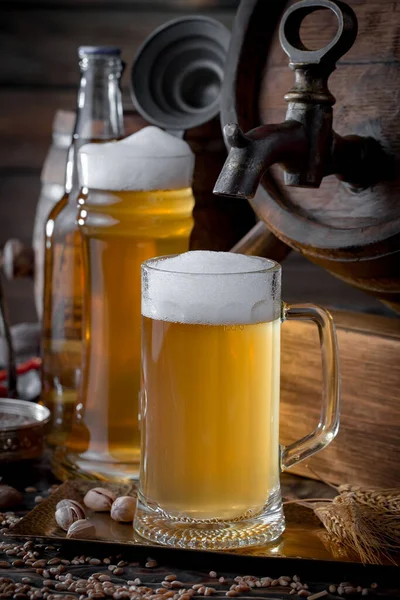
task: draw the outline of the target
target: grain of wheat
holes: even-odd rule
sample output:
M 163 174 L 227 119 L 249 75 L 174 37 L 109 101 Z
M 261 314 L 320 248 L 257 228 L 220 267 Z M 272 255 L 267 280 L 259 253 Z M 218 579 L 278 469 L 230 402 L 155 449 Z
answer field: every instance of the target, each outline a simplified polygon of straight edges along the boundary
M 400 513 L 400 490 L 392 489 L 381 489 L 365 488 L 358 486 L 354 486 L 348 484 L 342 485 L 338 488 L 339 493 L 342 494 L 351 493 L 357 501 L 358 503 L 368 505 L 370 508 L 384 510 L 391 512 Z
M 314 511 L 330 534 L 334 535 L 339 542 L 350 550 L 357 552 L 363 562 L 381 562 L 381 557 L 384 556 L 390 559 L 390 552 L 400 549 L 400 514 L 394 514 L 386 510 L 379 510 L 375 507 L 371 509 L 370 505 L 360 503 L 352 492 L 344 492 L 331 503 L 318 503 L 313 506 Z

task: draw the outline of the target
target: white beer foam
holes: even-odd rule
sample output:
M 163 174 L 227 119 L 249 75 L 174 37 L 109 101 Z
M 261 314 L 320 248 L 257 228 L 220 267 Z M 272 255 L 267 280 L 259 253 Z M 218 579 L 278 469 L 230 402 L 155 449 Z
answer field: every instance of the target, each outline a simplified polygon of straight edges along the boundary
M 101 189 L 113 191 L 141 191 L 181 189 L 191 186 L 194 167 L 194 156 L 188 144 L 183 140 L 173 136 L 154 126 L 149 126 L 121 140 L 103 143 L 87 144 L 81 147 L 79 151 L 81 185 L 93 189 Z
M 280 284 L 281 268 L 273 261 L 258 257 L 222 252 L 192 251 L 177 256 L 154 259 L 144 264 L 142 270 L 142 315 L 157 320 L 193 324 L 250 324 L 275 320 L 280 317 Z

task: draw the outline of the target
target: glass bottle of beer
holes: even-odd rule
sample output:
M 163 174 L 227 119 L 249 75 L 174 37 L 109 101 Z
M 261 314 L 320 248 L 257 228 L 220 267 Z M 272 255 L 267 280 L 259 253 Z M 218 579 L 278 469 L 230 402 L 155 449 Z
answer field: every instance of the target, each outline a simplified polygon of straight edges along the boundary
M 47 442 L 51 448 L 60 445 L 69 431 L 76 402 L 76 394 L 81 371 L 82 345 L 83 330 L 82 326 L 83 276 L 79 229 L 77 223 L 79 181 L 77 164 L 78 150 L 84 143 L 109 141 L 123 137 L 123 116 L 120 86 L 120 80 L 123 68 L 119 49 L 112 47 L 84 47 L 78 50 L 81 77 L 78 95 L 76 120 L 72 142 L 68 155 L 64 196 L 50 212 L 45 227 L 45 263 L 42 350 L 43 356 L 42 385 L 42 403 L 50 409 L 53 418 Z
M 141 376 L 141 263 L 151 257 L 179 253 L 188 249 L 193 220 L 194 199 L 191 187 L 195 157 L 187 143 L 151 125 L 120 141 L 102 144 L 88 144 L 80 149 L 81 188 L 78 222 L 82 236 L 82 250 L 85 276 L 84 313 L 85 341 L 83 355 L 83 369 L 72 427 L 65 443 L 52 454 L 52 469 L 58 478 L 80 477 L 119 481 L 129 481 L 138 478 L 140 455 L 140 434 L 139 405 L 145 401 L 140 392 Z

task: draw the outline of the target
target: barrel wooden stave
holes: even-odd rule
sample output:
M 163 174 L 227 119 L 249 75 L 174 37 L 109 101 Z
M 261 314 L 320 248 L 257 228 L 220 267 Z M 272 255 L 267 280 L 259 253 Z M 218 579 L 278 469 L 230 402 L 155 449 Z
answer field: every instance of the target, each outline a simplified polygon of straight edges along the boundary
M 326 178 L 319 189 L 291 188 L 284 185 L 282 168 L 274 166 L 263 179 L 264 194 L 256 197 L 252 203 L 253 208 L 275 236 L 311 260 L 352 285 L 372 294 L 400 311 L 400 263 L 398 259 L 400 248 L 400 169 L 396 167 L 396 176 L 359 193 L 354 193 L 334 176 Z M 348 4 L 355 10 L 359 21 L 359 36 L 353 48 L 342 58 L 330 80 L 330 89 L 337 99 L 334 109 L 334 129 L 341 135 L 354 134 L 373 137 L 379 141 L 397 166 L 400 159 L 400 126 L 398 122 L 398 90 L 400 86 L 400 39 L 398 35 L 400 20 L 400 3 L 387 0 L 348 0 Z M 246 131 L 264 123 L 279 123 L 285 119 L 286 107 L 283 97 L 293 86 L 293 73 L 288 67 L 288 58 L 281 48 L 278 37 L 278 26 L 284 10 L 294 2 L 243 0 L 234 27 L 222 98 L 222 123 L 237 122 Z M 318 11 L 316 20 L 305 20 L 301 32 L 304 40 L 313 49 L 322 47 L 334 30 L 329 11 Z M 257 98 L 260 103 L 254 108 Z

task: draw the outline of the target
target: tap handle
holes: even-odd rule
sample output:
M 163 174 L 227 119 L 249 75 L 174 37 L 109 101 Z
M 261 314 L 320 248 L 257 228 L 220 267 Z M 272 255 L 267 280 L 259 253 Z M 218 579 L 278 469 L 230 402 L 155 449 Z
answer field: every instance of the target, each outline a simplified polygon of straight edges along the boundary
M 294 68 L 315 65 L 328 65 L 333 70 L 337 61 L 350 50 L 356 39 L 358 30 L 357 18 L 353 10 L 346 4 L 338 0 L 302 0 L 289 8 L 285 13 L 281 21 L 279 34 L 281 46 L 290 59 L 290 63 Z M 323 48 L 316 50 L 310 50 L 301 42 L 300 31 L 301 24 L 305 17 L 314 12 L 323 9 L 332 11 L 338 20 L 338 30 L 332 41 Z

